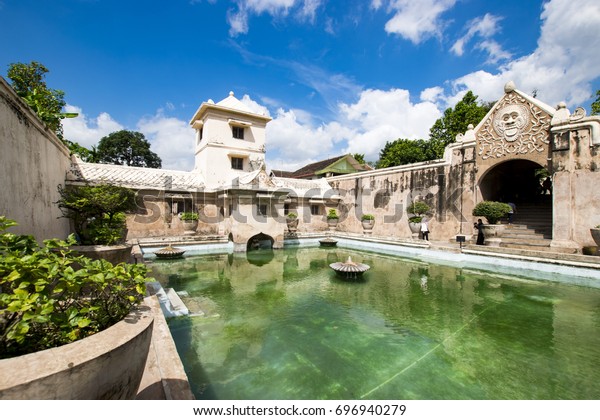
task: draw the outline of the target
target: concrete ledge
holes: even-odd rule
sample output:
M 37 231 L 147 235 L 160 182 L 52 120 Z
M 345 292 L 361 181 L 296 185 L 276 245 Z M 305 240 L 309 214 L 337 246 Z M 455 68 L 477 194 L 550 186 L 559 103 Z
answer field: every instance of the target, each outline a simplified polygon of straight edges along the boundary
M 83 399 L 87 400 L 108 399 L 134 399 L 141 381 L 152 337 L 153 318 L 150 306 L 142 305 L 118 323 L 105 330 L 70 344 L 18 357 L 0 360 L 0 399 L 29 399 L 40 400 L 53 399 L 66 400 Z
M 145 299 L 145 304 L 150 307 L 154 318 L 152 341 L 144 372 L 136 399 L 141 400 L 191 400 L 195 399 L 190 387 L 187 376 L 183 367 L 159 302 L 157 296 L 150 296 Z

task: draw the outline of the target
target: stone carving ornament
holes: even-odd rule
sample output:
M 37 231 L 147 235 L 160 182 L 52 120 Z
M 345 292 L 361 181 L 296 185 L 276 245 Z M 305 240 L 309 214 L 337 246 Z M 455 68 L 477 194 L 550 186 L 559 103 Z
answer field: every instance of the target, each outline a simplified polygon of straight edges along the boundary
M 487 120 L 478 134 L 478 153 L 482 159 L 499 158 L 509 155 L 516 154 L 538 153 L 544 150 L 549 143 L 548 132 L 550 121 L 550 116 L 530 102 L 513 92 L 509 92 L 500 102 L 493 116 Z

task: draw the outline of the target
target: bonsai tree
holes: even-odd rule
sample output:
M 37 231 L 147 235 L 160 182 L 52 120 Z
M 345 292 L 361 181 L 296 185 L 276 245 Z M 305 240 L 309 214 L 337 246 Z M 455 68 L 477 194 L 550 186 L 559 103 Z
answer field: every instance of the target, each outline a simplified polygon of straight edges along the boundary
M 185 221 L 195 221 L 199 220 L 199 217 L 197 213 L 193 212 L 185 212 L 180 214 L 180 220 Z
M 45 240 L 43 246 L 39 245 L 33 236 L 9 233 L 5 230 L 16 225 L 14 221 L 0 215 L 0 358 L 12 357 L 62 345 L 81 339 L 101 331 L 122 320 L 144 297 L 147 268 L 144 264 L 122 264 L 115 265 L 103 260 L 95 260 L 75 254 L 69 247 L 75 243 L 74 234 L 65 241 L 55 239 Z
M 407 209 L 407 213 L 415 215 L 409 218 L 409 222 L 414 223 L 419 223 L 422 221 L 423 215 L 427 213 L 430 209 L 429 205 L 422 201 L 416 201 L 409 205 Z
M 125 212 L 134 210 L 136 206 L 135 201 L 135 192 L 126 188 L 109 184 L 103 184 L 94 186 L 89 185 L 73 187 L 58 187 L 60 198 L 57 203 L 64 216 L 72 220 L 75 230 L 80 242 L 85 245 L 114 245 L 124 241 L 126 229 L 126 219 Z
M 335 209 L 330 209 L 327 215 L 327 218 L 328 220 L 339 219 L 339 217 Z
M 496 224 L 502 218 L 506 217 L 511 209 L 511 207 L 506 203 L 497 202 L 493 201 L 482 201 L 476 205 L 472 212 L 473 216 L 485 217 L 489 224 Z
M 375 219 L 374 215 L 370 214 L 363 214 L 361 217 L 361 221 L 369 220 L 373 220 Z

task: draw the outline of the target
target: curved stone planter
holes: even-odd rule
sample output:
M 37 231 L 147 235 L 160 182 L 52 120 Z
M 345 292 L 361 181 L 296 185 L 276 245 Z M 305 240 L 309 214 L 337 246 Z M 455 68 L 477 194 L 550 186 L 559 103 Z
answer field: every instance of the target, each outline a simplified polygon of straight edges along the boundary
M 497 224 L 483 224 L 484 240 L 484 244 L 491 246 L 499 247 L 502 241 L 501 237 L 506 227 L 505 225 Z
M 412 238 L 414 239 L 418 239 L 421 229 L 421 222 L 409 222 L 409 226 L 411 233 Z
M 591 228 L 590 231 L 592 237 L 597 246 L 600 247 L 600 228 Z
M 183 220 L 182 223 L 184 229 L 184 233 L 183 234 L 187 236 L 195 235 L 198 224 L 198 220 Z
M 373 219 L 366 219 L 361 221 L 363 232 L 366 235 L 371 235 L 375 222 L 375 220 Z
M 336 228 L 339 220 L 338 218 L 335 218 L 331 219 L 327 219 L 328 229 L 330 231 L 335 231 Z
M 38 400 L 55 399 L 66 400 L 83 399 L 87 400 L 108 399 L 133 399 L 137 392 L 143 373 L 152 337 L 153 319 L 151 309 L 147 306 L 140 306 L 123 320 L 109 328 L 84 339 L 62 346 L 0 361 L 0 399 L 33 399 Z
M 94 259 L 103 259 L 115 264 L 123 262 L 130 263 L 132 258 L 131 256 L 133 245 L 129 244 L 124 244 L 122 245 L 114 245 L 110 246 L 104 245 L 81 245 L 71 246 L 70 248 L 78 254 Z
M 298 225 L 299 223 L 299 219 L 295 218 L 289 218 L 291 219 L 287 219 L 286 222 L 288 230 L 289 233 L 293 233 L 297 232 Z

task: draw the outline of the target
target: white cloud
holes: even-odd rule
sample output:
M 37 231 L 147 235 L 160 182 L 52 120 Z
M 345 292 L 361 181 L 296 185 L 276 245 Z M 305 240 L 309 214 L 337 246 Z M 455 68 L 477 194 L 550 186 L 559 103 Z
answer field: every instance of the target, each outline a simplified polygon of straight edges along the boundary
M 412 104 L 407 90 L 399 89 L 394 89 L 387 91 L 369 89 L 362 92 L 358 101 L 350 105 L 345 104 L 341 106 L 341 112 L 348 120 L 358 125 L 355 129 L 355 135 L 348 140 L 348 152 L 365 154 L 368 160 L 376 160 L 379 152 L 386 142 L 401 138 L 415 139 L 428 138 L 428 132 L 431 125 L 442 115 L 436 105 L 428 101 Z
M 270 116 L 270 113 L 267 107 L 258 103 L 250 98 L 249 95 L 245 94 L 240 101 L 244 104 L 254 113 L 261 115 Z
M 445 23 L 440 18 L 442 14 L 453 7 L 457 0 L 388 0 L 387 12 L 395 15 L 386 23 L 385 28 L 386 32 L 399 35 L 415 44 L 418 44 L 434 36 L 441 36 L 442 29 Z M 382 6 L 382 1 L 373 1 L 371 4 L 373 8 L 377 9 Z
M 490 38 L 501 30 L 499 24 L 501 18 L 488 13 L 483 16 L 471 20 L 464 26 L 468 29 L 465 35 L 455 41 L 450 50 L 457 56 L 461 56 L 464 54 L 466 45 L 475 37 L 481 40 L 475 44 L 475 48 L 487 52 L 489 56 L 488 63 L 496 63 L 502 60 L 507 60 L 511 58 L 511 54 L 503 50 L 500 44 Z
M 71 141 L 76 142 L 85 147 L 90 148 L 98 143 L 101 138 L 113 132 L 122 130 L 124 127 L 113 119 L 109 114 L 104 112 L 98 115 L 98 117 L 91 119 L 79 107 L 67 104 L 65 107 L 65 112 L 70 112 L 79 113 L 78 117 L 65 119 L 62 120 L 63 129 L 65 138 Z
M 471 90 L 483 100 L 489 101 L 498 99 L 506 82 L 513 80 L 519 90 L 529 93 L 536 89 L 540 100 L 552 105 L 564 100 L 570 105 L 579 105 L 589 99 L 592 91 L 590 84 L 600 76 L 600 54 L 596 54 L 600 47 L 600 3 L 596 0 L 582 0 L 575 2 L 568 0 L 552 0 L 545 3 L 541 16 L 542 20 L 541 33 L 536 50 L 529 55 L 518 58 L 500 67 L 497 73 L 478 71 L 463 76 L 451 82 L 452 92 L 448 95 L 452 98 L 461 97 L 465 91 Z M 494 45 L 481 45 L 494 55 Z M 453 99 L 448 99 L 451 104 Z
M 297 10 L 296 16 L 299 20 L 313 22 L 315 18 L 317 9 L 321 6 L 323 0 L 237 0 L 237 9 L 229 9 L 227 16 L 227 20 L 230 26 L 229 34 L 233 37 L 242 34 L 248 33 L 249 29 L 249 18 L 253 15 L 260 15 L 264 13 L 268 14 L 274 17 L 284 17 L 288 15 L 293 8 Z
M 151 150 L 159 155 L 162 160 L 162 167 L 166 169 L 171 169 L 188 171 L 193 169 L 194 165 L 194 146 L 195 136 L 194 131 L 185 121 L 172 117 L 165 116 L 160 109 L 154 116 L 141 119 L 137 125 L 137 131 L 142 132 L 146 138 L 151 144 Z

